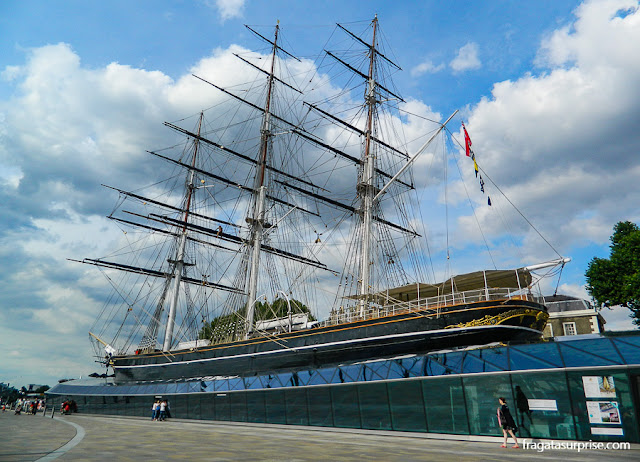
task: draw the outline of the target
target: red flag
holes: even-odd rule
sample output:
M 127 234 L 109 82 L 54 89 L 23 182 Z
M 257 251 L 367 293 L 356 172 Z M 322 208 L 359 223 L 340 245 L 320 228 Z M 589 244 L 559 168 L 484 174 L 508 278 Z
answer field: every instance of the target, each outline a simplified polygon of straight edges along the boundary
M 462 122 L 462 126 L 464 131 L 465 142 L 466 152 L 466 156 L 470 157 L 472 143 L 465 127 L 464 122 Z

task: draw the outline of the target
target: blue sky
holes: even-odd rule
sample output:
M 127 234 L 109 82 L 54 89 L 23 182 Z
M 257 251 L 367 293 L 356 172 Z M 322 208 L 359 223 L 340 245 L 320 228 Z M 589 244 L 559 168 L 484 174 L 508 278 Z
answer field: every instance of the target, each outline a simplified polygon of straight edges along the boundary
M 540 40 L 548 33 L 571 20 L 571 12 L 580 3 L 575 1 L 495 2 L 431 1 L 402 2 L 396 10 L 383 1 L 319 2 L 292 1 L 230 2 L 244 5 L 238 9 L 238 15 L 223 19 L 215 1 L 115 1 L 105 2 L 67 1 L 55 3 L 28 1 L 4 1 L 0 6 L 2 31 L 4 45 L 2 63 L 11 65 L 23 61 L 25 49 L 62 42 L 70 44 L 87 68 L 95 68 L 114 62 L 151 70 L 159 70 L 175 79 L 216 46 L 225 48 L 234 43 L 250 45 L 252 36 L 241 24 L 270 26 L 280 19 L 282 28 L 296 38 L 295 51 L 301 55 L 317 53 L 337 22 L 363 21 L 378 14 L 395 55 L 403 68 L 409 70 L 428 59 L 436 65 L 449 62 L 460 48 L 471 41 L 482 49 L 482 65 L 472 76 L 460 73 L 451 80 L 451 73 L 434 73 L 427 79 L 414 79 L 409 71 L 400 76 L 398 83 L 415 97 L 429 96 L 431 104 L 447 110 L 471 103 L 465 95 L 489 94 L 494 81 L 514 78 L 530 70 Z M 336 19 L 336 7 L 340 18 Z
M 640 18 L 636 0 L 511 2 L 507 1 L 351 1 L 347 2 L 261 1 L 6 1 L 0 2 L 0 193 L 3 205 L 0 224 L 0 381 L 18 384 L 45 383 L 93 372 L 86 332 L 99 305 L 94 296 L 74 290 L 82 274 L 64 259 L 89 256 L 104 243 L 93 238 L 107 231 L 101 217 L 108 213 L 109 198 L 99 196 L 100 173 L 127 176 L 116 167 L 124 163 L 123 154 L 108 154 L 101 146 L 83 144 L 89 139 L 109 138 L 112 144 L 142 151 L 156 146 L 151 140 L 179 105 L 165 95 L 177 90 L 194 68 L 235 44 L 253 50 L 258 43 L 243 23 L 268 31 L 279 20 L 291 51 L 302 57 L 316 57 L 338 22 L 368 21 L 377 13 L 390 50 L 404 71 L 394 78 L 403 95 L 443 117 L 458 109 L 466 122 L 482 166 L 562 255 L 573 257 L 561 279 L 561 292 L 586 297 L 584 271 L 592 256 L 606 256 L 612 227 L 618 220 L 640 221 L 640 158 L 640 59 Z M 611 327 L 626 327 L 625 310 L 603 312 Z M 524 256 L 532 255 L 539 244 L 532 244 L 532 235 L 523 232 L 514 238 L 525 246 Z M 141 135 L 140 145 L 128 144 L 127 129 L 134 125 Z

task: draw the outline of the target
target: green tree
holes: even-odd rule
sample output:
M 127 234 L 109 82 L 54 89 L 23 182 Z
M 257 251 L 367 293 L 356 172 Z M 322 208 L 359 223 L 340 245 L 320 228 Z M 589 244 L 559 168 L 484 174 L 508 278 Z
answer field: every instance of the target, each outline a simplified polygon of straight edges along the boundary
M 591 295 L 601 307 L 609 307 L 619 305 L 629 308 L 635 325 L 640 327 L 640 228 L 636 224 L 627 221 L 617 223 L 614 227 L 614 231 L 611 237 L 611 249 L 610 258 L 593 258 L 589 264 L 585 274 L 587 282 L 587 289 Z

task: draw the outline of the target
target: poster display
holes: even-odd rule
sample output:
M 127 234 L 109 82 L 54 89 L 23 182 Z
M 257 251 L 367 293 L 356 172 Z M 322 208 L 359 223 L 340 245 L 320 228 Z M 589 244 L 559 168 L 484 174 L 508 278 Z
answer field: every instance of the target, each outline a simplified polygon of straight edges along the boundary
M 613 428 L 595 427 L 591 427 L 591 431 L 592 435 L 596 435 L 619 436 L 623 436 L 624 434 L 623 429 L 621 428 Z
M 528 403 L 530 411 L 558 411 L 557 404 L 557 400 L 533 399 L 528 399 Z
M 586 398 L 616 398 L 616 392 L 614 378 L 611 376 L 584 376 L 582 377 L 584 392 Z
M 589 417 L 589 423 L 594 424 L 607 424 L 620 425 L 621 421 L 618 403 L 613 401 L 593 401 L 586 403 Z

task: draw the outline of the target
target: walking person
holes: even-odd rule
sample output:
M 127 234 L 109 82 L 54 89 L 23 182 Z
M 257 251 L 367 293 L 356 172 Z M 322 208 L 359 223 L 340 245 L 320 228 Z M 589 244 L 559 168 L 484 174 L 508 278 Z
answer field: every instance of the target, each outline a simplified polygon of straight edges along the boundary
M 506 399 L 500 396 L 499 401 L 500 406 L 497 410 L 498 422 L 502 429 L 504 437 L 504 442 L 500 447 L 507 448 L 508 434 L 513 438 L 515 443 L 511 448 L 520 448 L 516 437 L 514 432 L 517 432 L 517 427 L 515 422 L 512 416 L 506 403 Z

